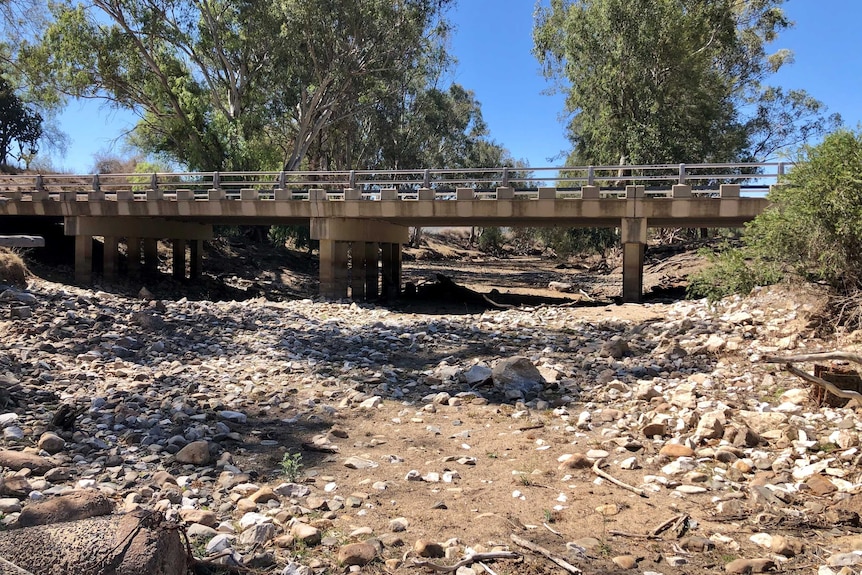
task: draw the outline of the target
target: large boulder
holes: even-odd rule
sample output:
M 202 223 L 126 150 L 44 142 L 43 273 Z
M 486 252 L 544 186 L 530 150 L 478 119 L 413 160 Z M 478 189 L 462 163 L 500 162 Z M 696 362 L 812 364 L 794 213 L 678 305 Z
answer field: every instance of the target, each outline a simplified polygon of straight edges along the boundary
M 501 359 L 493 366 L 491 376 L 495 390 L 503 394 L 508 399 L 521 399 L 528 400 L 535 399 L 544 389 L 546 381 L 537 368 L 526 357 L 514 356 L 509 358 Z

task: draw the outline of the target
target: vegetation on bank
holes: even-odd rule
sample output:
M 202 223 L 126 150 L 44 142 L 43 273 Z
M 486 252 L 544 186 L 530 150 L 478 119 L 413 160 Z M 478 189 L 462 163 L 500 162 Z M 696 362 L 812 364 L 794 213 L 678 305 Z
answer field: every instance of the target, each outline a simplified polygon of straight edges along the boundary
M 757 285 L 769 285 L 789 276 L 826 283 L 843 296 L 862 300 L 862 181 L 862 131 L 840 130 L 826 136 L 820 144 L 803 147 L 793 168 L 780 185 L 773 188 L 768 197 L 772 203 L 770 208 L 745 227 L 742 247 L 725 249 L 712 256 L 712 266 L 691 278 L 689 294 L 695 297 L 707 297 L 714 300 L 733 293 L 746 293 Z

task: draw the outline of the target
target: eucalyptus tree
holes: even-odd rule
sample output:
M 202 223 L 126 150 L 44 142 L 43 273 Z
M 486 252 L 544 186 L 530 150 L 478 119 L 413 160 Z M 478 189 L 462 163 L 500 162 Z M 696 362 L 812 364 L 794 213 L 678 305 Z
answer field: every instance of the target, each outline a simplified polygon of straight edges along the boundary
M 534 51 L 548 78 L 555 80 L 567 96 L 566 110 L 570 115 L 568 134 L 574 146 L 571 160 L 576 163 L 615 164 L 622 157 L 632 164 L 675 162 L 762 160 L 813 135 L 824 132 L 841 121 L 837 116 L 826 118 L 824 106 L 801 90 L 785 91 L 765 85 L 769 76 L 792 61 L 792 53 L 783 49 L 767 52 L 779 33 L 792 25 L 781 8 L 782 0 L 553 0 L 537 11 L 534 33 Z
M 135 111 L 141 116 L 131 140 L 144 151 L 158 153 L 191 169 L 298 169 L 327 127 L 355 116 L 393 81 L 415 67 L 429 51 L 436 50 L 446 26 L 444 12 L 451 0 L 259 0 L 95 0 L 85 3 L 63 0 L 54 5 L 53 22 L 40 42 L 22 48 L 22 60 L 38 82 L 72 96 L 103 99 L 118 107 Z
M 0 75 L 0 170 L 10 170 L 10 162 L 23 162 L 26 166 L 37 152 L 39 139 L 42 135 L 42 116 L 36 111 L 27 106 L 15 93 L 11 85 L 4 77 Z

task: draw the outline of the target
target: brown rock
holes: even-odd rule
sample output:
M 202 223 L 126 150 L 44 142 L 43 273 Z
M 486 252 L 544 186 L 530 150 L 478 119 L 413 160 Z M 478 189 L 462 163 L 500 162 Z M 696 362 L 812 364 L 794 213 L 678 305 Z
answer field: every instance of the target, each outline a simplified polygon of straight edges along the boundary
M 419 539 L 414 544 L 414 551 L 418 556 L 428 558 L 440 558 L 445 557 L 445 549 L 440 544 L 423 539 Z
M 171 485 L 177 485 L 176 479 L 168 472 L 164 470 L 159 470 L 154 473 L 152 477 L 152 481 L 160 488 L 165 486 L 166 484 Z
M 775 569 L 776 564 L 773 560 L 766 558 L 757 558 L 755 559 L 737 559 L 726 564 L 725 567 L 725 572 L 731 575 L 745 575 L 757 573 L 763 573 Z
M 211 459 L 209 447 L 209 442 L 202 440 L 190 443 L 181 449 L 175 456 L 177 462 L 182 464 L 203 465 L 207 465 Z
M 667 434 L 667 429 L 665 423 L 649 423 L 643 427 L 642 432 L 646 437 L 663 436 Z
M 319 529 L 313 526 L 299 522 L 293 525 L 291 529 L 291 535 L 297 540 L 301 541 L 307 545 L 311 546 L 318 545 L 321 541 L 322 537 Z
M 661 455 L 673 458 L 684 457 L 690 457 L 694 456 L 694 451 L 686 445 L 674 443 L 667 443 L 661 448 L 659 453 Z
M 690 536 L 685 538 L 680 541 L 680 547 L 684 550 L 694 552 L 706 552 L 712 550 L 716 545 L 709 539 L 704 537 Z
M 32 490 L 32 488 L 29 482 L 25 477 L 14 476 L 4 479 L 0 477 L 0 495 L 4 495 L 22 498 L 26 497 Z
M 34 454 L 9 450 L 0 450 L 0 467 L 5 467 L 17 471 L 26 468 L 31 469 L 36 475 L 41 475 L 56 466 L 48 459 Z
M 372 561 L 376 555 L 376 550 L 375 546 L 369 543 L 355 543 L 341 546 L 338 553 L 338 563 L 347 566 L 353 565 L 362 566 L 366 565 Z
M 65 446 L 65 440 L 53 432 L 46 432 L 41 435 L 38 444 L 39 448 L 51 454 L 57 453 L 63 450 Z
M 275 494 L 271 488 L 266 486 L 261 488 L 247 498 L 258 504 L 264 504 L 271 500 L 279 500 L 278 494 Z
M 770 548 L 772 552 L 785 557 L 794 557 L 802 553 L 804 546 L 802 541 L 794 538 L 790 538 L 780 535 L 776 535 L 772 537 Z
M 190 509 L 180 509 L 179 513 L 181 518 L 186 522 L 199 524 L 215 528 L 218 524 L 218 518 L 216 513 L 208 510 Z
M 836 491 L 837 488 L 828 478 L 821 474 L 815 474 L 808 478 L 805 483 L 814 493 L 821 496 L 830 494 Z
M 626 570 L 633 569 L 637 567 L 637 558 L 632 555 L 623 555 L 612 558 L 613 563 L 622 569 Z
M 21 513 L 15 525 L 17 527 L 25 527 L 61 523 L 110 514 L 113 512 L 113 506 L 108 498 L 99 492 L 92 490 L 74 492 L 49 499 L 28 504 Z
M 565 458 L 559 465 L 559 470 L 568 469 L 586 469 L 591 468 L 593 464 L 591 460 L 581 453 L 574 453 Z

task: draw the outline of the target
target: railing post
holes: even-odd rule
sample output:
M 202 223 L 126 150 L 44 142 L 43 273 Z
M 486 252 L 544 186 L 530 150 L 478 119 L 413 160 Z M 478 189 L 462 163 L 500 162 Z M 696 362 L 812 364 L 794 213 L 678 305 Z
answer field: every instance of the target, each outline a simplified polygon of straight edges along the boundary
M 587 171 L 587 184 L 588 186 L 592 186 L 594 185 L 595 177 L 595 173 L 594 166 L 590 165 L 592 166 L 588 166 Z
M 151 190 L 156 191 L 158 191 L 159 187 L 158 186 L 158 178 L 156 173 L 151 174 L 151 180 L 150 187 L 151 185 Z
M 679 166 L 679 179 L 678 184 L 683 185 L 686 183 L 686 164 L 681 163 Z
M 430 170 L 426 168 L 423 172 L 423 188 L 430 188 Z
M 93 175 L 92 184 L 92 191 L 96 192 L 100 192 L 101 191 L 100 186 L 100 181 L 99 174 L 95 174 Z
M 278 186 L 279 184 L 279 189 L 285 189 L 286 187 L 286 175 L 285 171 L 281 171 L 279 175 Z
M 35 182 L 34 186 L 35 190 L 40 192 L 45 190 L 44 186 L 43 177 L 40 173 L 35 176 Z
M 503 170 L 502 183 L 501 187 L 509 187 L 509 168 L 505 166 Z
M 220 182 L 220 174 L 217 170 L 216 172 L 213 172 L 212 183 L 212 188 L 215 190 L 219 190 L 221 189 Z
M 349 183 L 348 188 L 353 189 L 357 188 L 356 187 L 356 174 L 355 170 L 350 170 L 349 175 Z
M 778 164 L 777 171 L 777 175 L 779 178 L 785 175 L 785 163 L 783 162 L 779 162 Z

